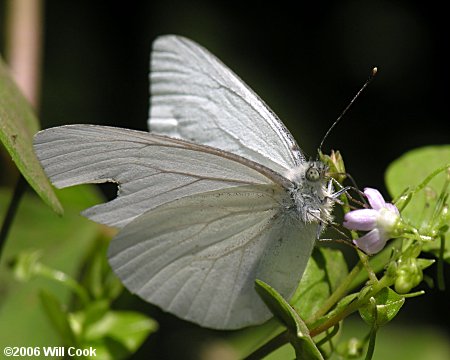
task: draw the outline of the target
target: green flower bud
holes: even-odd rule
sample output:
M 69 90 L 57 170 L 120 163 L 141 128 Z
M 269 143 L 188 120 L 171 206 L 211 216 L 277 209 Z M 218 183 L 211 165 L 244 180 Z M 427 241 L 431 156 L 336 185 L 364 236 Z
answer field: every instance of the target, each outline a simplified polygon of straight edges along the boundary
M 329 168 L 329 175 L 342 184 L 346 177 L 346 172 L 344 162 L 342 156 L 339 151 L 332 150 L 330 155 L 325 155 L 320 152 L 320 158 Z
M 351 338 L 347 341 L 339 344 L 337 350 L 338 353 L 343 357 L 347 359 L 359 358 L 362 356 L 364 347 L 364 342 L 357 338 L 352 337 L 354 338 Z
M 407 293 L 413 288 L 419 284 L 423 279 L 423 274 L 421 266 L 419 264 L 418 259 L 410 258 L 406 260 L 408 261 L 400 262 L 399 260 L 397 272 L 397 277 L 394 285 L 396 292 L 402 294 Z

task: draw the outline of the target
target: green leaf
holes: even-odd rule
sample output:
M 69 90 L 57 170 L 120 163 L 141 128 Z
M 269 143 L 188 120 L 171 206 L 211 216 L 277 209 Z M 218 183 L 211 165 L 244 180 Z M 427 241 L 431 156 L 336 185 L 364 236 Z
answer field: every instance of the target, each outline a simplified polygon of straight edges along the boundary
M 295 293 L 289 302 L 294 307 L 301 317 L 307 319 L 315 313 L 346 276 L 348 272 L 346 263 L 341 251 L 323 247 L 315 247 L 307 265 L 305 272 Z M 235 332 L 231 339 L 232 345 L 242 358 L 247 356 L 271 339 L 281 333 L 284 329 L 274 318 L 262 325 L 241 330 Z
M 430 146 L 417 149 L 408 152 L 390 164 L 385 174 L 385 180 L 387 188 L 393 198 L 397 197 L 407 188 L 412 189 L 418 185 L 434 171 L 447 165 L 450 165 L 450 145 L 442 146 Z M 426 197 L 424 191 L 420 191 L 419 193 L 414 195 L 408 205 L 402 213 L 402 217 L 406 218 L 415 226 L 420 227 L 423 214 L 426 204 Z M 446 176 L 445 172 L 435 176 L 428 184 L 438 195 L 441 190 L 445 182 Z
M 92 297 L 97 300 L 104 299 L 108 300 L 110 302 L 120 295 L 123 290 L 123 286 L 117 276 L 113 272 L 107 260 L 107 248 L 109 244 L 109 239 L 106 241 L 99 241 L 93 249 L 86 261 L 87 267 L 81 282 L 89 292 Z
M 39 295 L 43 309 L 44 309 L 51 323 L 63 340 L 63 343 L 67 346 L 72 346 L 76 344 L 76 338 L 73 332 L 68 319 L 68 313 L 64 311 L 61 303 L 58 298 L 51 293 L 43 289 L 39 291 Z
M 396 292 L 389 288 L 384 288 L 374 296 L 376 309 L 375 315 L 373 307 L 370 303 L 368 305 L 363 307 L 359 309 L 359 312 L 364 321 L 370 325 L 374 324 L 378 327 L 383 325 L 387 323 L 393 319 L 396 315 L 405 302 L 405 298 L 397 294 Z
M 400 195 L 406 188 L 413 189 L 424 181 L 433 172 L 450 164 L 450 145 L 432 146 L 412 150 L 393 162 L 388 168 L 385 175 L 386 184 L 391 195 L 395 197 Z M 432 178 L 427 185 L 436 194 L 436 198 L 430 200 L 429 191 L 422 190 L 413 195 L 407 207 L 402 212 L 402 216 L 415 226 L 420 228 L 426 225 L 435 206 L 439 195 L 443 188 L 447 175 L 445 170 Z M 439 241 L 432 241 L 424 244 L 423 251 L 429 252 L 438 257 L 441 245 Z M 446 236 L 443 259 L 450 264 L 450 236 Z
M 82 344 L 85 347 L 94 346 L 97 350 L 97 357 L 104 359 L 123 359 L 128 358 L 138 349 L 149 334 L 155 332 L 158 328 L 157 323 L 152 319 L 141 313 L 126 311 L 109 311 L 100 319 L 96 322 L 89 325 L 85 332 L 84 338 Z
M 21 173 L 30 185 L 39 195 L 53 210 L 59 214 L 63 214 L 63 209 L 57 197 L 36 156 L 33 151 L 32 142 L 33 136 L 39 129 L 39 123 L 31 107 L 23 96 L 18 88 L 9 75 L 7 68 L 0 57 L 0 139 Z
M 295 332 L 298 326 L 297 321 L 298 315 L 292 307 L 276 290 L 266 283 L 262 281 L 257 279 L 255 282 L 255 288 L 257 292 L 261 298 L 273 314 L 290 330 Z
M 70 289 L 57 282 L 41 277 L 34 278 L 27 282 L 18 282 L 9 266 L 10 261 L 25 251 L 38 250 L 41 255 L 40 262 L 52 268 L 57 269 L 75 278 L 78 276 L 87 254 L 102 232 L 102 227 L 80 216 L 80 211 L 97 203 L 101 202 L 101 198 L 92 186 L 81 186 L 63 190 L 58 192 L 60 198 L 66 209 L 64 216 L 59 217 L 38 198 L 34 194 L 26 193 L 20 204 L 16 217 L 5 245 L 0 264 L 0 324 L 8 324 L 8 326 L 0 326 L 0 348 L 7 346 L 56 346 L 61 343 L 61 338 L 50 322 L 39 298 L 39 292 L 43 289 L 53 294 L 61 304 L 68 304 L 73 295 Z M 0 217 L 5 213 L 9 192 L 4 189 L 0 189 Z
M 348 270 L 346 262 L 341 251 L 323 247 L 316 247 L 308 264 L 302 279 L 290 302 L 299 313 L 301 317 L 306 319 L 312 316 L 321 306 L 348 274 Z
M 41 251 L 33 251 L 29 252 L 21 252 L 11 263 L 11 268 L 14 272 L 17 279 L 21 281 L 28 281 L 35 276 L 36 272 L 40 265 Z
M 110 305 L 109 301 L 105 300 L 100 300 L 98 301 L 93 301 L 80 311 L 76 313 L 77 321 L 84 330 L 85 330 L 102 319 L 107 313 L 110 309 Z
M 256 290 L 266 304 L 272 312 L 281 322 L 285 324 L 289 332 L 289 339 L 295 350 L 297 359 L 323 359 L 322 355 L 316 346 L 309 334 L 309 330 L 303 321 L 290 304 L 274 289 L 262 281 L 256 279 Z

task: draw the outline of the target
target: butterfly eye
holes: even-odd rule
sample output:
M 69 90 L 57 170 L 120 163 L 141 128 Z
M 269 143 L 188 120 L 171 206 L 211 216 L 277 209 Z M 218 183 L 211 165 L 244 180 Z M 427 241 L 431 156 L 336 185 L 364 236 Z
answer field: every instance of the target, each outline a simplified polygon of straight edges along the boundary
M 311 166 L 311 167 L 308 168 L 305 175 L 307 180 L 311 182 L 317 182 L 321 178 L 319 170 L 316 168 Z

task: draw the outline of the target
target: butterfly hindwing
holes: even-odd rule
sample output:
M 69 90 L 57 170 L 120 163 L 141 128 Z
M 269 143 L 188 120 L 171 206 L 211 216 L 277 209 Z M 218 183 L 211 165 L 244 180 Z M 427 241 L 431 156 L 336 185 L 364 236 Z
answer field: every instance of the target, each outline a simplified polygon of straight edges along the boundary
M 162 205 L 142 215 L 127 225 L 112 242 L 109 251 L 109 262 L 126 287 L 146 300 L 180 317 L 208 327 L 222 329 L 234 329 L 261 323 L 271 317 L 270 313 L 257 294 L 254 288 L 254 279 L 259 278 L 270 283 L 287 298 L 292 295 L 304 269 L 302 265 L 309 256 L 312 248 L 311 242 L 300 243 L 302 229 L 294 228 L 284 220 L 280 203 L 286 194 L 268 185 L 251 185 L 242 187 L 220 190 L 191 196 Z M 309 235 L 311 229 L 304 229 Z

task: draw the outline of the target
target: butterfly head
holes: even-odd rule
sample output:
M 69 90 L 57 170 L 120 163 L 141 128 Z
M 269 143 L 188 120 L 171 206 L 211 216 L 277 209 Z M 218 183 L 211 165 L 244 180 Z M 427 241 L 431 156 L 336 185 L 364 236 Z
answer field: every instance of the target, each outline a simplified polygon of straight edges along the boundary
M 327 173 L 328 167 L 322 161 L 308 161 L 289 170 L 285 175 L 291 182 L 292 186 L 290 192 L 293 203 L 290 208 L 295 210 L 296 216 L 305 222 L 313 222 L 330 219 L 330 214 L 332 206 L 331 202 L 327 200 L 329 198 L 331 189 L 327 187 L 328 178 Z
M 328 166 L 321 161 L 308 161 L 288 170 L 285 174 L 285 177 L 289 179 L 293 183 L 294 188 L 298 188 L 322 186 L 326 183 L 327 179 L 326 175 L 328 170 Z
M 326 174 L 328 169 L 327 165 L 320 161 L 308 161 L 306 169 L 304 175 L 304 180 L 308 182 L 313 184 L 316 183 L 320 183 L 326 181 Z

